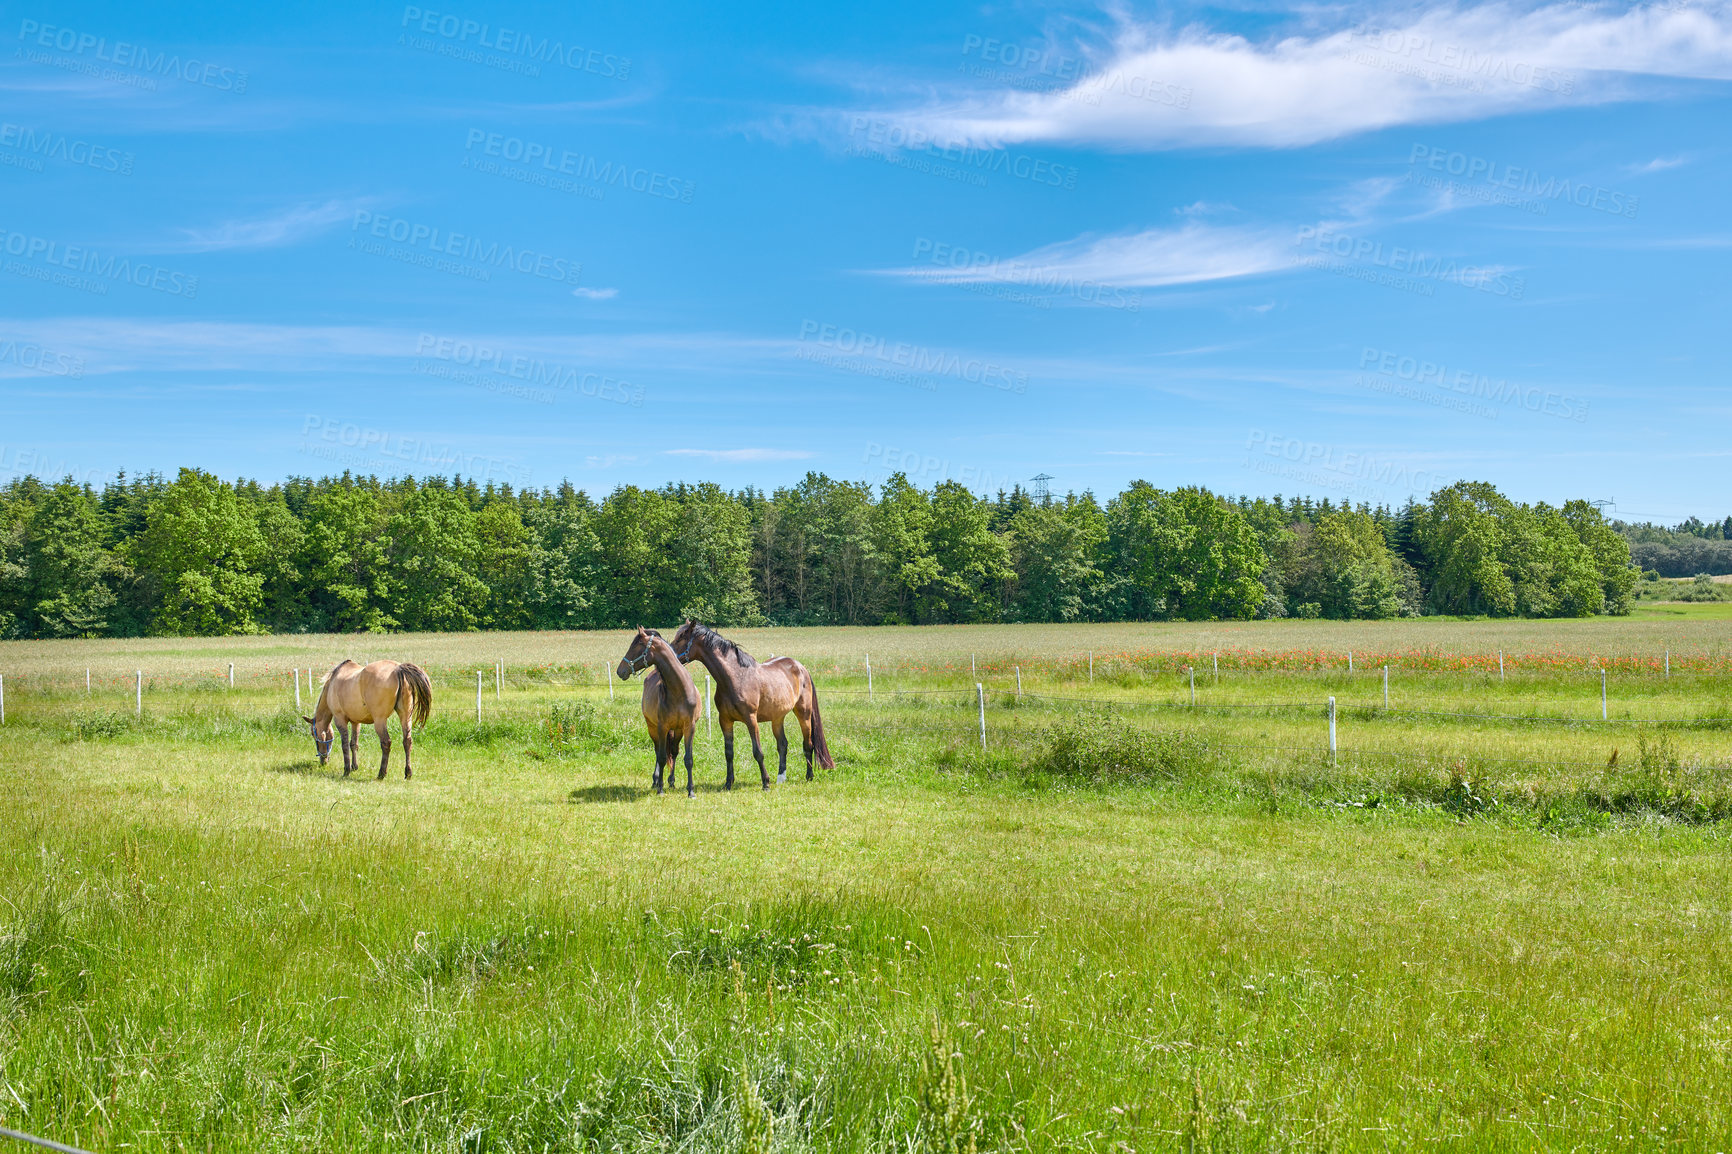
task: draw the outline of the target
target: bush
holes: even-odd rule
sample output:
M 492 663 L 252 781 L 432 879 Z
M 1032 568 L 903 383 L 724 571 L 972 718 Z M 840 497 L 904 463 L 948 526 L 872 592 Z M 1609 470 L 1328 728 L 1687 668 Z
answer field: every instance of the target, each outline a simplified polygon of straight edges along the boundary
M 1134 728 L 1112 714 L 1087 713 L 1057 721 L 1042 732 L 1043 748 L 1030 768 L 1057 777 L 1096 783 L 1176 781 L 1205 764 L 1213 764 L 1217 759 L 1201 739 L 1177 731 L 1151 731 Z
M 547 747 L 557 755 L 581 752 L 601 752 L 618 748 L 625 743 L 626 736 L 622 729 L 587 702 L 578 701 L 565 705 L 554 705 L 542 725 Z

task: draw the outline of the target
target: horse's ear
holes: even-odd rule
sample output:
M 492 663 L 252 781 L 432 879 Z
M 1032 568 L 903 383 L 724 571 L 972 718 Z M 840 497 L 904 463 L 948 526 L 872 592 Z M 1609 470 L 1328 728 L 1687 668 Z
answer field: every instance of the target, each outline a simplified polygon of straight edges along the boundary
M 308 717 L 302 714 L 302 719 L 309 724 L 316 724 L 315 719 L 311 717 Z

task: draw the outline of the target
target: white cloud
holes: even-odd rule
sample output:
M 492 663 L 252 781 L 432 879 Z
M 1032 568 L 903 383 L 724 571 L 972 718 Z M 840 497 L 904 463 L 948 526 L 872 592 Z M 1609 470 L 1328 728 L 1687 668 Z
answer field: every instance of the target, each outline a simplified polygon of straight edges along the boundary
M 580 287 L 572 289 L 572 295 L 589 300 L 606 300 L 614 298 L 618 293 L 618 289 L 613 287 L 601 288 Z
M 228 221 L 209 227 L 180 229 L 180 239 L 152 247 L 155 251 L 192 253 L 279 247 L 296 243 L 351 219 L 356 211 L 371 202 L 333 199 L 320 204 L 302 203 L 258 219 Z
M 1530 110 L 1643 98 L 1653 91 L 1644 78 L 1732 79 L 1732 15 L 1722 9 L 1636 7 L 1622 12 L 1576 4 L 1554 4 L 1527 11 L 1489 3 L 1471 8 L 1439 8 L 1378 27 L 1361 27 L 1262 42 L 1194 26 L 1174 31 L 1124 22 L 1110 47 L 1074 86 L 1050 91 L 1005 90 L 938 97 L 920 106 L 874 113 L 937 144 L 1000 147 L 1020 143 L 1074 144 L 1133 150 L 1219 145 L 1296 147 L 1397 125 L 1455 122 Z
M 1638 175 L 1663 171 L 1683 166 L 1689 163 L 1689 158 L 1681 155 L 1672 157 L 1657 157 L 1643 164 L 1626 166 L 1626 171 Z
M 942 283 L 1012 283 L 1034 288 L 1062 285 L 1067 279 L 1123 287 L 1160 287 L 1236 278 L 1284 270 L 1296 264 L 1301 254 L 1294 243 L 1295 231 L 1264 226 L 1210 226 L 1190 221 L 1176 228 L 1153 228 L 1135 233 L 1066 241 L 1044 247 L 1012 259 L 961 268 L 917 267 L 895 270 L 897 276 Z
M 718 462 L 748 462 L 805 460 L 817 455 L 810 451 L 769 449 L 765 448 L 741 448 L 728 450 L 682 449 L 665 450 L 666 455 L 700 458 Z

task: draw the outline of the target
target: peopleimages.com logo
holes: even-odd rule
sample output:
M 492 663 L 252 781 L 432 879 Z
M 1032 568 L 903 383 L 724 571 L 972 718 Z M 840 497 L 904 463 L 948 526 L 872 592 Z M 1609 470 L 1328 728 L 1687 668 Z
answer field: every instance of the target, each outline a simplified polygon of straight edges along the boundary
M 248 72 L 164 51 L 153 52 L 147 47 L 123 41 L 109 42 L 106 37 L 25 18 L 21 23 L 18 39 L 24 42 L 25 48 L 42 48 L 91 59 L 157 77 L 178 79 L 190 83 L 239 94 L 247 90 Z M 38 62 L 55 63 L 51 59 Z
M 437 226 L 358 209 L 352 224 L 352 245 L 358 234 L 403 245 L 412 253 L 430 258 L 445 256 L 473 263 L 482 274 L 489 269 L 509 270 L 557 282 L 577 284 L 582 268 L 580 263 L 528 248 L 489 242 L 472 235 L 450 231 Z
M 501 59 L 535 65 L 556 64 L 573 71 L 586 72 L 606 78 L 624 80 L 629 77 L 631 62 L 628 58 L 565 42 L 552 36 L 537 36 L 525 31 L 502 26 L 498 27 L 467 17 L 406 6 L 401 21 L 401 27 L 444 41 L 452 48 L 473 47 L 500 54 Z M 434 47 L 429 44 L 414 47 Z

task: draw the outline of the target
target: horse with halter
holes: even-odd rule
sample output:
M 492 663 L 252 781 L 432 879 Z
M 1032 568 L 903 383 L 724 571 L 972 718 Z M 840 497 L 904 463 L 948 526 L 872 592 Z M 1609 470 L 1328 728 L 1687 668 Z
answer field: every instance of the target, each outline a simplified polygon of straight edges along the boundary
M 788 742 L 784 732 L 784 717 L 792 710 L 801 726 L 808 781 L 812 780 L 814 759 L 827 770 L 835 767 L 827 745 L 813 681 L 805 667 L 791 657 L 780 657 L 761 664 L 739 646 L 694 619 L 686 619 L 670 643 L 679 661 L 699 660 L 715 679 L 714 708 L 723 729 L 727 769 L 726 788 L 734 788 L 733 726 L 743 722 L 750 736 L 753 754 L 759 766 L 762 788 L 770 788 L 759 732 L 760 722 L 769 722 L 776 737 L 779 756 L 778 782 L 786 782 Z
M 629 680 L 633 674 L 650 665 L 655 666 L 644 679 L 641 710 L 655 749 L 656 763 L 652 781 L 657 794 L 663 794 L 663 769 L 665 764 L 667 784 L 673 784 L 680 743 L 684 740 L 688 798 L 693 796 L 693 744 L 697 719 L 703 714 L 701 697 L 684 665 L 667 642 L 656 630 L 639 627 L 616 671 L 620 680 Z
M 380 660 L 363 667 L 351 660 L 342 661 L 326 676 L 314 716 L 302 718 L 310 725 L 321 767 L 327 763 L 334 727 L 343 740 L 344 777 L 358 766 L 358 735 L 360 723 L 373 724 L 382 749 L 378 780 L 386 777 L 391 745 L 388 723 L 393 712 L 398 716 L 403 739 L 405 779 L 411 778 L 412 726 L 425 724 L 431 712 L 432 692 L 427 674 L 417 665 Z

